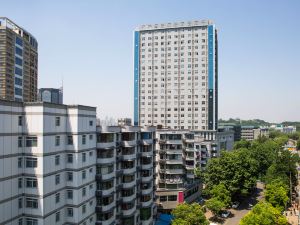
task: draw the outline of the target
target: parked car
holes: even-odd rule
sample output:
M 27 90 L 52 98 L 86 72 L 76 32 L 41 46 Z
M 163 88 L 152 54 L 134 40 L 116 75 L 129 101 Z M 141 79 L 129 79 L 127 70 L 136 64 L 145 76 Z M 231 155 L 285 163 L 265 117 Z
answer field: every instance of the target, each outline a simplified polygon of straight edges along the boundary
M 202 197 L 199 197 L 196 201 L 198 204 L 203 205 L 204 205 L 205 201 Z
M 222 211 L 221 213 L 221 217 L 224 218 L 228 218 L 230 216 L 231 212 L 229 211 Z
M 248 205 L 249 210 L 250 208 L 251 210 L 254 205 L 250 203 Z
M 237 202 L 233 202 L 232 207 L 232 208 L 237 209 L 239 207 L 240 203 L 241 202 L 235 201 Z

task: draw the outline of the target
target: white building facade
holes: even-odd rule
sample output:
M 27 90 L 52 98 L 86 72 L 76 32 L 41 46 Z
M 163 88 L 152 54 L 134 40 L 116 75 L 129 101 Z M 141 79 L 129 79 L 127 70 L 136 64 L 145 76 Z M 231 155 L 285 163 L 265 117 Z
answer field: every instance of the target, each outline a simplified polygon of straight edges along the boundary
M 152 225 L 155 207 L 154 202 L 154 149 L 155 127 L 118 127 L 102 128 L 96 126 L 96 108 L 87 106 L 44 103 L 25 103 L 0 100 L 0 220 L 0 224 L 11 225 L 60 225 L 64 224 L 81 225 L 99 224 L 104 225 L 122 224 L 131 225 Z
M 136 29 L 134 37 L 134 125 L 160 125 L 167 128 L 178 129 L 207 130 L 216 130 L 218 117 L 218 102 L 217 93 L 218 87 L 217 80 L 218 76 L 217 57 L 217 32 L 214 24 L 208 20 L 202 20 L 198 21 L 184 22 L 149 25 L 143 25 Z
M 1 129 L 0 140 L 0 164 L 1 168 L 0 179 L 0 224 L 36 225 L 49 224 L 95 224 L 96 218 L 95 210 L 96 202 L 95 192 L 96 188 L 95 176 L 96 172 L 96 125 L 96 111 L 95 107 L 58 105 L 41 103 L 23 103 L 0 101 L 0 125 Z
M 156 190 L 158 209 L 159 211 L 168 213 L 180 203 L 185 202 L 191 203 L 201 196 L 202 183 L 195 177 L 195 169 L 204 170 L 210 158 L 219 156 L 221 150 L 229 150 L 233 149 L 234 137 L 233 131 L 227 130 L 222 130 L 221 132 L 209 131 L 198 131 L 162 129 L 156 132 L 157 139 L 156 146 L 156 161 L 158 162 L 156 167 L 157 177 L 156 179 L 157 191 Z

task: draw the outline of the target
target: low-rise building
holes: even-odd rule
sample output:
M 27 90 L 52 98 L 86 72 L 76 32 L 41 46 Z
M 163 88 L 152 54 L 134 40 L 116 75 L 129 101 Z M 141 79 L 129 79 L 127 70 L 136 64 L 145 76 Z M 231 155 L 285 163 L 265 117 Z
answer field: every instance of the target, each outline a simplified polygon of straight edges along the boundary
M 267 127 L 249 126 L 241 126 L 241 139 L 248 140 L 248 141 L 252 141 L 257 139 L 262 136 L 269 137 L 269 128 Z
M 195 201 L 201 194 L 202 185 L 194 174 L 195 168 L 205 169 L 209 158 L 215 157 L 219 156 L 221 149 L 230 150 L 233 148 L 234 136 L 233 131 L 227 130 L 223 130 L 222 132 L 210 131 L 197 131 L 183 130 L 161 129 L 156 132 L 157 141 L 156 146 L 156 159 L 157 165 L 156 169 L 157 175 L 156 180 L 157 192 L 156 190 L 158 210 L 162 212 L 169 212 L 182 202 L 187 202 L 189 203 Z

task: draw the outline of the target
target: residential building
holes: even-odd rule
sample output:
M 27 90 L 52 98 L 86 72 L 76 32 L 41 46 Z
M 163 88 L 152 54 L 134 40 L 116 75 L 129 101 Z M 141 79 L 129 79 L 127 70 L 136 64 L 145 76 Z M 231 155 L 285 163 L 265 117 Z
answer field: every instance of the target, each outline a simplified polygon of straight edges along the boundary
M 155 127 L 113 126 L 108 127 L 97 127 L 97 173 L 96 177 L 97 183 L 97 189 L 96 193 L 97 199 L 97 204 L 96 208 L 97 216 L 97 224 L 106 225 L 114 224 L 139 225 L 137 224 L 148 225 L 153 224 L 153 218 L 156 208 L 154 202 L 154 177 Z
M 151 125 L 174 129 L 209 130 L 217 130 L 218 112 L 218 70 L 217 31 L 212 21 L 208 20 L 147 25 L 143 25 L 137 28 L 134 33 L 134 125 Z
M 158 175 L 156 179 L 156 183 L 157 189 L 156 193 L 157 197 L 158 210 L 162 212 L 167 213 L 176 207 L 179 203 L 186 202 L 191 203 L 201 196 L 202 185 L 199 180 L 195 178 L 194 172 L 196 168 L 203 170 L 205 169 L 209 158 L 218 157 L 220 153 L 220 150 L 230 150 L 233 148 L 234 134 L 232 130 L 208 131 L 197 131 L 170 129 L 161 129 L 156 132 L 157 141 L 156 144 L 156 160 L 157 164 L 156 171 Z
M 0 99 L 14 101 L 20 101 L 33 102 L 37 100 L 37 91 L 38 69 L 38 44 L 36 39 L 28 32 L 7 18 L 5 17 L 0 17 L 0 93 Z
M 0 224 L 13 225 L 18 224 L 33 225 L 58 224 L 76 224 L 85 225 L 94 224 L 109 225 L 113 224 L 144 225 L 152 225 L 156 208 L 154 204 L 154 175 L 155 127 L 104 127 L 96 126 L 96 108 L 87 106 L 55 104 L 43 102 L 28 103 L 12 101 L 0 100 L 0 159 Z
M 61 88 L 58 89 L 54 88 L 40 88 L 38 91 L 38 101 L 52 103 L 59 104 L 63 104 L 63 89 Z
M 1 129 L 0 140 L 0 165 L 1 169 L 0 178 L 0 224 L 32 224 L 36 225 L 49 224 L 95 224 L 96 220 L 95 208 L 96 204 L 96 183 L 95 179 L 96 171 L 96 108 L 78 105 L 61 105 L 45 103 L 26 103 L 0 100 L 0 125 Z

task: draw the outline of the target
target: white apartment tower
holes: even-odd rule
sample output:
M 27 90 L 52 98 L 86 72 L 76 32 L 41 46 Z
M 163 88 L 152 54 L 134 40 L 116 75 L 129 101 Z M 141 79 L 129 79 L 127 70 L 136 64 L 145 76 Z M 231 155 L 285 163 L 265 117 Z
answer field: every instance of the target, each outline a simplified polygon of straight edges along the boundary
M 96 107 L 57 104 L 42 102 L 28 103 L 0 100 L 0 224 L 7 225 L 96 225 L 153 225 L 153 219 L 156 208 L 154 203 L 155 153 L 155 127 L 124 126 L 102 127 L 96 126 Z
M 151 25 L 143 25 L 137 28 L 134 34 L 134 125 L 160 125 L 167 128 L 178 129 L 205 130 L 217 130 L 218 110 L 218 97 L 217 32 L 215 26 L 210 20 L 202 20 L 198 21 L 159 24 Z

